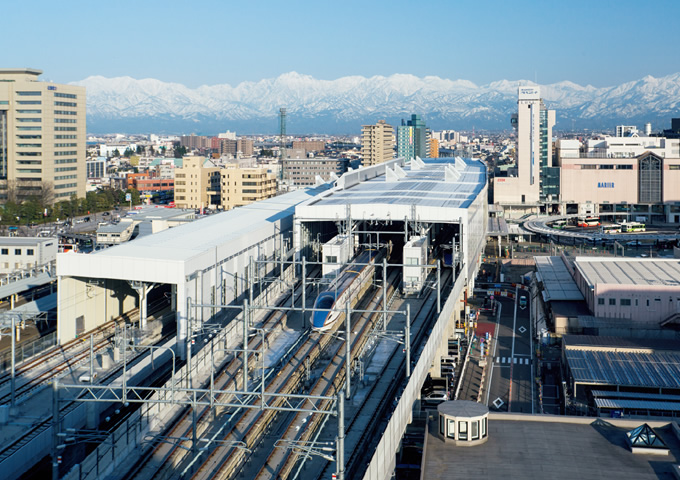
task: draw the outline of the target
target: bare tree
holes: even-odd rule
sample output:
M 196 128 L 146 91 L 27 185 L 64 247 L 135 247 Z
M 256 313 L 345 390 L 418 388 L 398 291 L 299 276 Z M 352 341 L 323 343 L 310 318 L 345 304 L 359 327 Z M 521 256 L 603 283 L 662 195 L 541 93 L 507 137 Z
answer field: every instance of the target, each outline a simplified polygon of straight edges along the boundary
M 54 190 L 54 183 L 47 181 L 43 181 L 40 185 L 40 191 L 38 201 L 42 208 L 50 207 L 54 204 L 56 196 Z
M 10 202 L 17 203 L 18 197 L 18 189 L 16 180 L 6 180 L 7 201 Z

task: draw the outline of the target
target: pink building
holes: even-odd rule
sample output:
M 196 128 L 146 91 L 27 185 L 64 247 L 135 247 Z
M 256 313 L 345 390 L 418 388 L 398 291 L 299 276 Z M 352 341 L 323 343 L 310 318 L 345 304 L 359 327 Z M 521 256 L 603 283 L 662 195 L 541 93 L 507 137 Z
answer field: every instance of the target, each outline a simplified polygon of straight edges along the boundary
M 676 259 L 653 259 L 589 257 L 578 257 L 574 264 L 575 269 L 574 278 L 594 316 L 604 318 L 643 321 L 656 325 L 680 321 L 680 262 Z

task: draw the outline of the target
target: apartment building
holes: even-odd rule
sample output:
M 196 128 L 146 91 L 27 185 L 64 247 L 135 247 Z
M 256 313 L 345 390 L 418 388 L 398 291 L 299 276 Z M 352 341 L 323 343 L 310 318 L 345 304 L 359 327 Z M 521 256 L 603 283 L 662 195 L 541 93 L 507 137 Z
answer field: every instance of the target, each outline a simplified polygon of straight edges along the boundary
M 397 128 L 397 157 L 402 157 L 408 160 L 416 157 L 425 158 L 430 157 L 429 129 L 419 115 L 413 114 L 410 120 L 404 122 L 402 119 L 402 125 Z
M 203 136 L 198 136 L 193 134 L 188 136 L 180 136 L 180 146 L 186 147 L 188 151 L 189 150 L 195 150 L 211 148 L 211 137 Z
M 174 200 L 177 208 L 195 209 L 200 208 L 208 208 L 211 204 L 211 195 L 214 196 L 215 192 L 219 192 L 219 185 L 214 185 L 212 176 L 215 172 L 219 172 L 220 168 L 204 157 L 198 156 L 189 156 L 183 158 L 182 166 L 175 169 L 175 189 Z
M 429 153 L 430 158 L 439 158 L 439 140 L 435 138 L 431 138 L 430 140 L 430 144 Z
M 277 182 L 276 175 L 268 172 L 266 168 L 261 167 L 249 168 L 241 168 L 234 166 L 229 166 L 211 174 L 213 179 L 212 184 L 214 187 L 219 181 L 219 203 L 214 202 L 213 205 L 224 210 L 228 210 L 275 196 L 277 189 Z M 213 200 L 217 200 L 215 195 L 216 191 L 212 190 Z
M 212 162 L 204 157 L 184 157 L 183 166 L 175 170 L 175 205 L 179 208 L 214 208 L 227 210 L 275 196 L 277 189 L 277 182 L 275 174 L 269 173 L 266 168 L 251 168 L 229 165 L 224 168 L 218 167 Z
M 32 69 L 0 69 L 0 204 L 10 199 L 18 201 L 30 196 L 40 196 L 44 201 L 55 202 L 68 199 L 72 196 L 84 197 L 86 190 L 86 96 L 84 87 L 37 81 L 43 71 Z
M 222 156 L 235 158 L 240 157 L 249 157 L 253 156 L 254 150 L 254 144 L 253 140 L 241 138 L 237 139 L 214 137 L 211 140 L 211 151 Z
M 362 125 L 362 165 L 366 166 L 379 164 L 394 158 L 394 131 L 393 127 L 385 122 L 385 120 L 380 120 L 374 125 Z
M 291 185 L 302 186 L 312 186 L 316 184 L 316 178 L 319 177 L 324 181 L 329 181 L 334 173 L 338 178 L 348 170 L 349 160 L 340 158 L 290 158 L 283 161 L 287 179 Z

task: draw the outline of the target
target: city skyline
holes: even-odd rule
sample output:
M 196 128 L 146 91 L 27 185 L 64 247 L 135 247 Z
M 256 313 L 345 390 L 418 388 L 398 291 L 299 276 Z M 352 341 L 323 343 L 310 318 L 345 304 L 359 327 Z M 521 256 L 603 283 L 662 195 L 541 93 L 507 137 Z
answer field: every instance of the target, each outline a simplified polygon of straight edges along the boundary
M 309 2 L 259 2 L 257 9 L 245 4 L 208 1 L 171 5 L 159 1 L 107 4 L 77 1 L 59 10 L 43 1 L 28 4 L 16 2 L 3 6 L 7 18 L 31 18 L 34 35 L 27 36 L 22 21 L 8 22 L 3 32 L 5 42 L 14 46 L 3 54 L 4 68 L 37 68 L 47 72 L 43 79 L 69 84 L 97 74 L 108 77 L 154 78 L 195 88 L 202 85 L 234 84 L 276 77 L 292 70 L 328 81 L 354 74 L 367 77 L 400 74 L 469 80 L 480 86 L 502 78 L 548 84 L 567 80 L 586 86 L 607 87 L 651 75 L 658 77 L 678 72 L 680 53 L 666 46 L 677 44 L 680 34 L 672 23 L 680 11 L 679 3 L 666 0 L 655 2 L 654 30 L 654 43 L 641 41 L 631 33 L 639 31 L 640 3 L 631 1 L 550 3 L 493 1 L 477 6 L 435 1 L 420 9 L 409 2 L 348 2 L 322 5 Z M 376 59 L 374 45 L 381 45 L 380 56 Z M 55 25 L 71 25 L 67 28 L 55 30 Z

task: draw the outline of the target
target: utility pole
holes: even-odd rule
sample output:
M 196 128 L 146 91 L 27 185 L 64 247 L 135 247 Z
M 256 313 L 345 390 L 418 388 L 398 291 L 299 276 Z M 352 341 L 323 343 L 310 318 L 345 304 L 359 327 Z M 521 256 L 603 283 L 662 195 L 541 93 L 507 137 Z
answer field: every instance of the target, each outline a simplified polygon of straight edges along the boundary
M 286 140 L 286 108 L 280 108 L 280 150 L 279 148 L 280 156 L 279 154 L 280 162 L 280 184 L 282 184 L 285 178 L 284 171 L 285 152 Z

